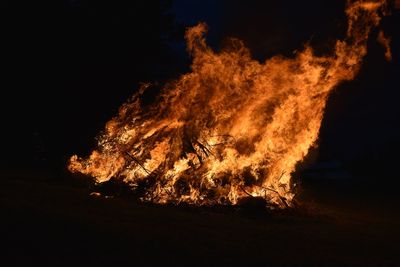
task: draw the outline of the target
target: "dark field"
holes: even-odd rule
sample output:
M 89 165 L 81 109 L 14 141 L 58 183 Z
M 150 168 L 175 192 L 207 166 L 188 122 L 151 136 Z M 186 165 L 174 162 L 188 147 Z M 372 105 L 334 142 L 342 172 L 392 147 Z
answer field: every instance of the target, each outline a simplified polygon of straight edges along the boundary
M 304 208 L 294 211 L 269 213 L 263 210 L 239 208 L 217 208 L 165 207 L 141 204 L 128 197 L 108 198 L 90 196 L 89 186 L 75 178 L 62 174 L 3 172 L 0 187 L 2 217 L 1 221 L 2 251 L 4 266 L 141 266 L 145 265 L 192 266 L 249 266 L 253 265 L 274 266 L 398 266 L 400 228 L 399 198 L 395 194 L 395 187 L 383 192 L 374 182 L 364 183 L 337 181 L 304 183 L 302 196 Z

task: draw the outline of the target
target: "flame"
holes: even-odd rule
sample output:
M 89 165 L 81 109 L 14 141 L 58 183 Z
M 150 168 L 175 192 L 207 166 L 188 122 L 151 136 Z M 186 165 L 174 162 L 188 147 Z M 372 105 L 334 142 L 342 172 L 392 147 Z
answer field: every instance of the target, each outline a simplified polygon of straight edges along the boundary
M 377 40 L 385 49 L 385 56 L 386 60 L 391 61 L 392 59 L 392 55 L 390 46 L 391 40 L 389 37 L 386 37 L 383 31 L 380 31 L 378 35 Z
M 98 148 L 85 160 L 75 155 L 70 158 L 69 171 L 91 175 L 99 183 L 113 178 L 120 179 L 134 187 L 141 187 L 141 200 L 159 203 L 175 203 L 184 202 L 201 205 L 208 204 L 236 204 L 240 198 L 251 196 L 265 198 L 267 202 L 282 207 L 290 206 L 294 196 L 291 176 L 296 166 L 307 154 L 310 148 L 316 143 L 328 95 L 340 83 L 354 78 L 367 51 L 367 40 L 372 28 L 379 25 L 380 15 L 387 8 L 384 1 L 357 1 L 347 2 L 348 29 L 345 39 L 337 41 L 332 56 L 316 56 L 308 45 L 292 59 L 276 55 L 263 63 L 253 60 L 241 41 L 233 39 L 232 47 L 217 53 L 207 46 L 204 36 L 208 28 L 203 22 L 187 30 L 186 35 L 188 50 L 193 57 L 192 70 L 175 81 L 166 84 L 155 105 L 145 106 L 140 102 L 140 97 L 149 85 L 144 85 L 132 100 L 121 107 L 117 116 L 107 123 L 103 134 L 99 137 Z M 380 39 L 390 53 L 386 39 L 382 33 Z

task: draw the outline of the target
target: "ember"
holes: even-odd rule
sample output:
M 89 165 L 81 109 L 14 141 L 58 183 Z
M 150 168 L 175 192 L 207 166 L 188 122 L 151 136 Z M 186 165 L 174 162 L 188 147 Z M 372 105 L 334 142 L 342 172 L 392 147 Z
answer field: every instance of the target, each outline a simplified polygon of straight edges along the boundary
M 284 208 L 291 205 L 294 194 L 294 185 L 291 181 L 291 175 L 297 165 L 307 154 L 309 150 L 317 141 L 326 102 L 330 92 L 342 82 L 355 77 L 367 52 L 367 40 L 372 28 L 379 25 L 380 15 L 385 13 L 386 5 L 385 1 L 349 1 L 346 11 L 348 19 L 348 29 L 345 39 L 337 41 L 332 54 L 328 56 L 315 56 L 312 48 L 307 46 L 293 58 L 275 56 L 262 63 L 252 59 L 248 50 L 240 40 L 232 40 L 230 47 L 218 53 L 207 46 L 204 36 L 207 30 L 206 24 L 201 23 L 186 32 L 188 50 L 193 57 L 192 71 L 165 85 L 155 104 L 145 105 L 141 102 L 141 96 L 150 85 L 143 86 L 133 99 L 121 107 L 118 115 L 106 124 L 105 131 L 100 135 L 97 148 L 86 160 L 72 155 L 69 165 L 69 170 L 92 176 L 100 183 L 114 178 L 125 182 L 133 188 L 140 188 L 141 200 L 159 203 L 177 203 L 184 202 L 198 205 L 235 204 L 242 198 L 250 196 L 265 199 L 270 205 Z M 389 39 L 381 32 L 378 38 L 386 49 L 386 57 L 390 59 Z

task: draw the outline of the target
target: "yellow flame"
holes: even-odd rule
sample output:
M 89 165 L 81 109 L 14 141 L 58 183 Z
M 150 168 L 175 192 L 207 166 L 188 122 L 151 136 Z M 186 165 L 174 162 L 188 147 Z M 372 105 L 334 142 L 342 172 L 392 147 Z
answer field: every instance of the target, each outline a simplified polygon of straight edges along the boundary
M 99 138 L 99 146 L 87 160 L 72 156 L 68 168 L 73 172 L 80 172 L 94 177 L 99 183 L 115 177 L 129 183 L 138 184 L 145 181 L 142 200 L 160 203 L 175 202 L 186 202 L 196 204 L 235 204 L 241 198 L 249 195 L 263 198 L 282 207 L 289 206 L 294 196 L 291 181 L 291 175 L 297 163 L 304 158 L 317 139 L 328 95 L 340 82 L 353 79 L 359 69 L 366 52 L 367 39 L 372 27 L 377 26 L 380 20 L 379 12 L 386 6 L 384 1 L 358 1 L 348 2 L 346 12 L 348 19 L 348 29 L 346 39 L 337 41 L 333 56 L 316 56 L 311 48 L 307 47 L 293 58 L 275 56 L 263 63 L 253 60 L 241 41 L 233 40 L 233 47 L 217 53 L 207 46 L 204 36 L 207 26 L 202 23 L 186 31 L 186 38 L 189 52 L 193 55 L 192 71 L 165 86 L 156 104 L 142 108 L 140 101 L 140 95 L 148 85 L 144 86 L 134 101 L 124 104 L 116 117 L 107 123 L 105 133 Z M 380 35 L 381 42 L 387 39 Z

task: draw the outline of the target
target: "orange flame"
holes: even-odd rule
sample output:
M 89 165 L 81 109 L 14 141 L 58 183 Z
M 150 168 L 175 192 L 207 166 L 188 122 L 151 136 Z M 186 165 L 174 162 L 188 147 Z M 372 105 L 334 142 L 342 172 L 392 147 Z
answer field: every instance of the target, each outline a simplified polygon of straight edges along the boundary
M 270 203 L 283 207 L 290 206 L 294 196 L 291 175 L 297 165 L 306 155 L 317 139 L 328 95 L 342 81 L 353 79 L 359 70 L 363 58 L 367 52 L 367 40 L 371 29 L 379 24 L 380 14 L 385 8 L 385 1 L 363 1 L 359 0 L 347 3 L 348 28 L 346 38 L 337 42 L 332 56 L 315 56 L 311 47 L 307 47 L 293 58 L 275 56 L 263 63 L 253 60 L 241 41 L 233 40 L 233 48 L 217 53 L 207 46 L 204 36 L 206 25 L 202 23 L 186 31 L 186 38 L 189 52 L 193 55 L 192 71 L 165 86 L 156 104 L 142 107 L 140 96 L 148 86 L 143 86 L 132 102 L 124 104 L 120 109 L 118 116 L 107 123 L 104 133 L 100 136 L 97 149 L 86 160 L 73 155 L 68 168 L 73 172 L 78 172 L 92 176 L 100 183 L 115 177 L 135 187 L 143 187 L 142 200 L 163 203 L 171 202 L 175 203 L 184 202 L 195 204 L 236 204 L 240 198 L 250 196 L 265 198 Z M 386 39 L 381 35 L 381 42 Z

